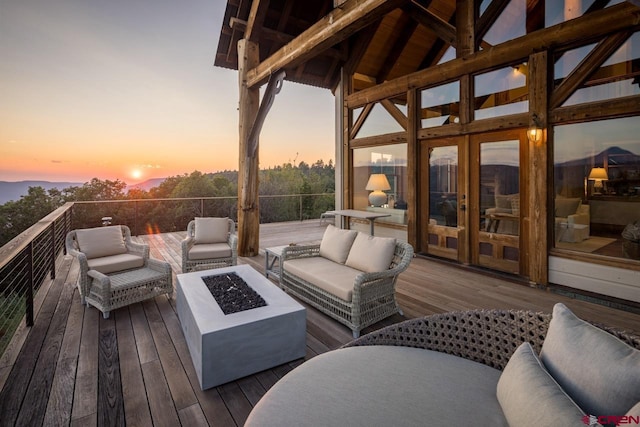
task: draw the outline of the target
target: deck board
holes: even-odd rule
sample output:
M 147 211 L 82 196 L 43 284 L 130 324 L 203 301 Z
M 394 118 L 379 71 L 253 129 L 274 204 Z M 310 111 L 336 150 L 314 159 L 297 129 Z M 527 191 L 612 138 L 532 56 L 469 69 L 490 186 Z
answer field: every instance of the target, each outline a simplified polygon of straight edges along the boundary
M 234 426 L 243 424 L 251 409 L 266 391 L 291 370 L 313 357 L 339 347 L 352 339 L 351 330 L 305 304 L 307 308 L 307 352 L 303 358 L 209 390 L 201 391 L 175 308 L 175 293 L 169 298 L 165 295 L 113 311 L 106 321 L 96 309 L 81 306 L 76 284 L 79 271 L 78 265 L 72 257 L 59 257 L 56 279 L 45 282 L 36 298 L 36 324 L 31 328 L 22 326 L 8 353 L 0 361 L 0 425 L 155 425 Z M 550 312 L 555 302 L 562 302 L 583 318 L 640 333 L 640 315 L 530 287 L 508 279 L 437 261 L 416 257 L 407 271 L 400 276 L 397 286 L 398 300 L 405 316 L 397 314 L 365 329 L 363 333 L 410 318 L 453 310 L 480 308 L 524 309 Z M 325 229 L 316 221 L 261 225 L 260 252 L 256 257 L 239 259 L 239 264 L 247 264 L 264 273 L 264 247 L 319 242 Z M 181 242 L 186 232 L 136 237 L 140 241 L 148 243 L 153 257 L 166 259 L 171 265 L 175 277 L 181 270 Z

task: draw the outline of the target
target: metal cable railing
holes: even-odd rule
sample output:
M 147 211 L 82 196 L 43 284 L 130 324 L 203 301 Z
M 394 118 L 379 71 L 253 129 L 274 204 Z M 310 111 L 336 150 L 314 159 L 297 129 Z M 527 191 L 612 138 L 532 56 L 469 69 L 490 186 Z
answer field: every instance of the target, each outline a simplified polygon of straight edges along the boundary
M 198 198 L 164 199 L 150 199 L 70 202 L 59 208 L 0 248 L 0 357 L 4 353 L 20 323 L 24 320 L 27 326 L 33 326 L 34 308 L 34 297 L 46 279 L 56 279 L 56 261 L 65 250 L 65 239 L 68 232 L 74 229 L 102 226 L 102 217 L 111 217 L 111 223 L 128 225 L 134 235 L 151 234 L 186 230 L 188 222 L 197 216 L 228 217 L 237 221 L 237 197 L 204 197 Z M 261 223 L 294 221 L 320 217 L 321 213 L 335 208 L 335 195 L 331 193 L 317 194 L 271 195 L 260 196 Z

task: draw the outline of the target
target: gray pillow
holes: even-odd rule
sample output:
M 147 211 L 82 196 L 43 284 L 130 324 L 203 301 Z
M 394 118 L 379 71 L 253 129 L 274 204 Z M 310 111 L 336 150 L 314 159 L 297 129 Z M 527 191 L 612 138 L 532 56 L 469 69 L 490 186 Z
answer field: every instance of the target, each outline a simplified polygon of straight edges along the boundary
M 209 217 L 201 218 L 197 217 L 195 220 L 195 231 L 194 236 L 196 243 L 201 244 L 223 243 L 228 241 L 229 235 L 229 223 L 228 218 L 221 218 Z
M 340 264 L 344 264 L 346 260 L 357 233 L 355 230 L 342 230 L 330 224 L 325 231 L 320 245 L 319 252 L 320 256 Z
M 558 303 L 554 307 L 552 319 L 542 349 L 540 357 L 547 370 L 577 404 L 588 414 L 598 416 L 623 415 L 640 400 L 640 352 L 608 333 L 578 318 L 563 304 Z
M 127 249 L 123 238 L 121 226 L 116 226 L 100 227 L 88 229 L 80 229 L 76 231 L 76 240 L 80 251 L 84 253 L 87 258 L 90 259 L 127 253 Z
M 381 272 L 389 269 L 392 260 L 395 252 L 396 241 L 395 238 L 376 237 L 367 235 L 363 233 L 359 233 L 354 241 L 346 261 L 346 265 L 355 269 L 366 272 Z
M 497 397 L 506 419 L 511 427 L 568 426 L 584 426 L 582 419 L 586 415 L 562 389 L 549 373 L 544 368 L 529 343 L 525 342 L 518 347 L 507 364 L 497 384 Z

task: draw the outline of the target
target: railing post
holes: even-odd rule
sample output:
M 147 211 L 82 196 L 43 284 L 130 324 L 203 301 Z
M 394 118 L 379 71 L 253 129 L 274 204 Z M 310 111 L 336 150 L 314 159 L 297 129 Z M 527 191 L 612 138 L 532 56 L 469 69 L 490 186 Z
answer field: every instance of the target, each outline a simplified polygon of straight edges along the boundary
M 51 260 L 50 258 L 51 263 L 50 267 L 51 271 L 51 278 L 55 280 L 56 274 L 55 262 L 56 254 L 56 244 L 55 237 L 56 221 L 51 222 Z
M 136 199 L 134 202 L 134 228 L 135 234 L 133 235 L 137 236 L 139 235 L 138 230 L 138 202 Z
M 302 196 L 300 193 L 299 198 L 299 217 L 301 223 L 303 220 L 303 209 Z
M 26 325 L 30 327 L 34 324 L 33 290 L 34 282 L 34 266 L 33 257 L 34 253 L 33 246 L 33 240 L 29 243 L 28 250 L 28 274 L 29 274 L 27 291 L 26 298 Z
M 200 215 L 201 217 L 205 217 L 204 212 L 204 198 L 201 198 L 200 201 L 201 206 L 200 207 Z

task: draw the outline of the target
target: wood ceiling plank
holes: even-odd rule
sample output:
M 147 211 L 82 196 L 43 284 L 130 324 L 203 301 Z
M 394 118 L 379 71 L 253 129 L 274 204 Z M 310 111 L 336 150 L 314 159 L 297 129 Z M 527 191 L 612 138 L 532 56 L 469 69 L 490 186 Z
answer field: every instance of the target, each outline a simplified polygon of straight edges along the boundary
M 260 36 L 269 6 L 270 0 L 253 0 L 250 11 L 245 32 L 244 33 L 244 38 L 251 41 L 257 42 Z
M 347 38 L 356 32 L 374 22 L 390 11 L 402 5 L 406 0 L 349 0 L 340 8 L 336 8 L 297 37 L 247 73 L 247 83 L 250 87 L 263 84 L 273 72 L 282 68 L 288 68 L 299 64 Z
M 420 24 L 432 30 L 443 40 L 447 43 L 453 46 L 457 46 L 456 33 L 456 28 L 448 22 L 437 16 L 426 9 L 423 5 L 412 2 L 403 9 L 408 13 Z

